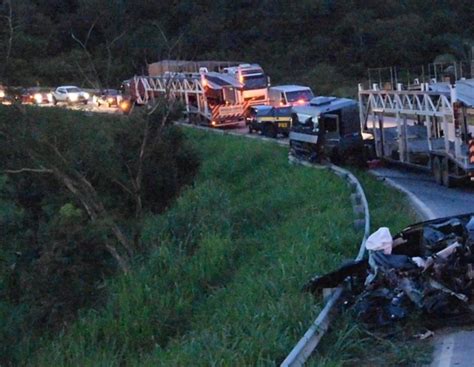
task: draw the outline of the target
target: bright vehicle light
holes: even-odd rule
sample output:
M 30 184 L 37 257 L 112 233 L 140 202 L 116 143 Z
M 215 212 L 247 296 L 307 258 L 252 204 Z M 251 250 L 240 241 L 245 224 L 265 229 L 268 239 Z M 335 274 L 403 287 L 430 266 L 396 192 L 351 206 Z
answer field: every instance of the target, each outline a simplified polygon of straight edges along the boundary
M 34 95 L 34 99 L 37 104 L 38 104 L 42 103 L 43 99 L 43 98 L 41 93 L 37 93 L 35 94 Z
M 78 94 L 74 93 L 70 93 L 68 97 L 71 102 L 79 101 L 78 100 Z
M 122 111 L 127 112 L 130 108 L 131 106 L 129 101 L 128 100 L 124 100 L 120 103 L 120 107 Z
M 53 101 L 53 98 L 52 93 L 48 93 L 47 96 L 48 101 L 51 102 Z
M 114 98 L 112 97 L 110 97 L 106 100 L 110 103 L 113 103 L 114 102 Z
M 299 104 L 304 104 L 305 102 L 305 100 L 304 99 L 300 99 L 296 102 Z
M 84 92 L 83 95 L 85 99 L 89 99 L 90 98 L 90 94 L 88 92 Z
M 5 96 L 5 91 L 4 90 L 0 90 L 0 98 L 4 98 Z

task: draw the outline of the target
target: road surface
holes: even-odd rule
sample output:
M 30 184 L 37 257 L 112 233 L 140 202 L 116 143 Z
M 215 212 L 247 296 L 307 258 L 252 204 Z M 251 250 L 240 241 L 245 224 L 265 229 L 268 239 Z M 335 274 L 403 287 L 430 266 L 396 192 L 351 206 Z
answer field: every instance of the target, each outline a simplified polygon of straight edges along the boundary
M 436 218 L 474 212 L 474 185 L 473 183 L 460 187 L 448 189 L 437 184 L 429 173 L 409 171 L 411 170 L 389 168 L 379 168 L 372 171 L 379 176 L 388 178 L 416 196 L 425 205 L 429 208 Z
M 435 183 L 433 178 L 427 173 L 414 172 L 401 169 L 387 168 L 381 168 L 373 171 L 381 178 L 388 178 L 412 194 L 422 202 L 431 212 L 435 218 L 437 218 L 474 212 L 474 184 L 462 187 L 448 189 Z M 471 327 L 469 330 L 453 329 L 436 331 L 436 335 L 433 340 L 434 350 L 433 361 L 429 367 L 470 367 L 474 366 L 474 332 Z

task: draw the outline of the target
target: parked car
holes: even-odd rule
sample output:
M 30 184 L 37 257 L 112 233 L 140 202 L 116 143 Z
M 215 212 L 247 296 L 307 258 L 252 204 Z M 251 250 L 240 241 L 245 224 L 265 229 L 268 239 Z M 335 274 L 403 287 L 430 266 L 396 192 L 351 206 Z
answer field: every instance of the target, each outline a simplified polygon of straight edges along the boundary
M 99 106 L 103 105 L 107 105 L 108 107 L 117 106 L 119 105 L 121 98 L 120 92 L 118 90 L 114 89 L 105 89 L 101 91 L 101 92 L 95 99 L 95 103 Z
M 62 102 L 70 104 L 79 103 L 87 104 L 90 97 L 89 93 L 85 92 L 81 89 L 76 86 L 61 86 L 56 88 L 52 93 L 52 101 L 55 106 L 58 102 Z
M 0 102 L 4 102 L 4 101 L 6 97 L 6 92 L 5 87 L 4 87 L 0 85 Z
M 21 103 L 26 104 L 45 104 L 53 102 L 53 97 L 51 91 L 48 89 L 36 87 L 29 88 L 23 89 L 20 97 L 21 99 Z

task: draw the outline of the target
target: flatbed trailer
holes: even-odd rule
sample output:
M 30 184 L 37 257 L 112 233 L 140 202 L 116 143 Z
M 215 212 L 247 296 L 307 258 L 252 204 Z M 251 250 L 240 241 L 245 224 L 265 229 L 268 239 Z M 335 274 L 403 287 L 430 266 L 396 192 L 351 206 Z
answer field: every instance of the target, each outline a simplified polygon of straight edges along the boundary
M 383 90 L 375 83 L 370 89 L 365 89 L 359 84 L 359 109 L 362 132 L 372 134 L 374 139 L 376 156 L 381 159 L 400 163 L 404 165 L 427 169 L 432 172 L 437 183 L 449 187 L 458 181 L 474 177 L 474 112 L 462 101 L 457 99 L 455 87 L 450 87 L 448 92 L 432 92 L 427 85 L 422 86 L 421 90 L 402 90 L 402 86 L 398 85 L 396 90 Z

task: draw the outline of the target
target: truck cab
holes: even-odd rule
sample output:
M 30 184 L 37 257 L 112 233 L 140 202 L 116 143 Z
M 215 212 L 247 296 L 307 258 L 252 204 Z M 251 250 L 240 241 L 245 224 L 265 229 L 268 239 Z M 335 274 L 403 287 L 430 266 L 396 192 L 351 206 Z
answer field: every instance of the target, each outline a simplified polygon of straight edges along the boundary
M 310 87 L 297 85 L 282 85 L 280 86 L 274 86 L 269 88 L 269 101 L 270 105 L 278 107 L 291 106 L 300 106 L 307 105 L 315 97 Z
M 332 97 L 318 97 L 312 99 L 307 106 L 293 106 L 293 125 L 289 133 L 291 154 L 315 161 L 321 161 L 327 158 L 336 164 L 350 158 L 363 162 L 365 155 L 365 150 L 360 128 L 358 106 L 357 102 L 349 99 Z
M 261 106 L 255 106 L 251 108 L 250 116 L 246 120 L 249 129 L 249 133 L 256 131 L 267 137 L 276 138 L 280 134 L 287 138 L 292 124 L 292 111 L 291 107 L 275 107 L 264 105 Z
M 257 64 L 240 64 L 222 69 L 222 72 L 231 75 L 239 82 L 243 84 L 243 100 L 251 105 L 264 104 L 268 99 L 268 87 L 270 83 L 269 78 L 265 73 L 261 66 Z

